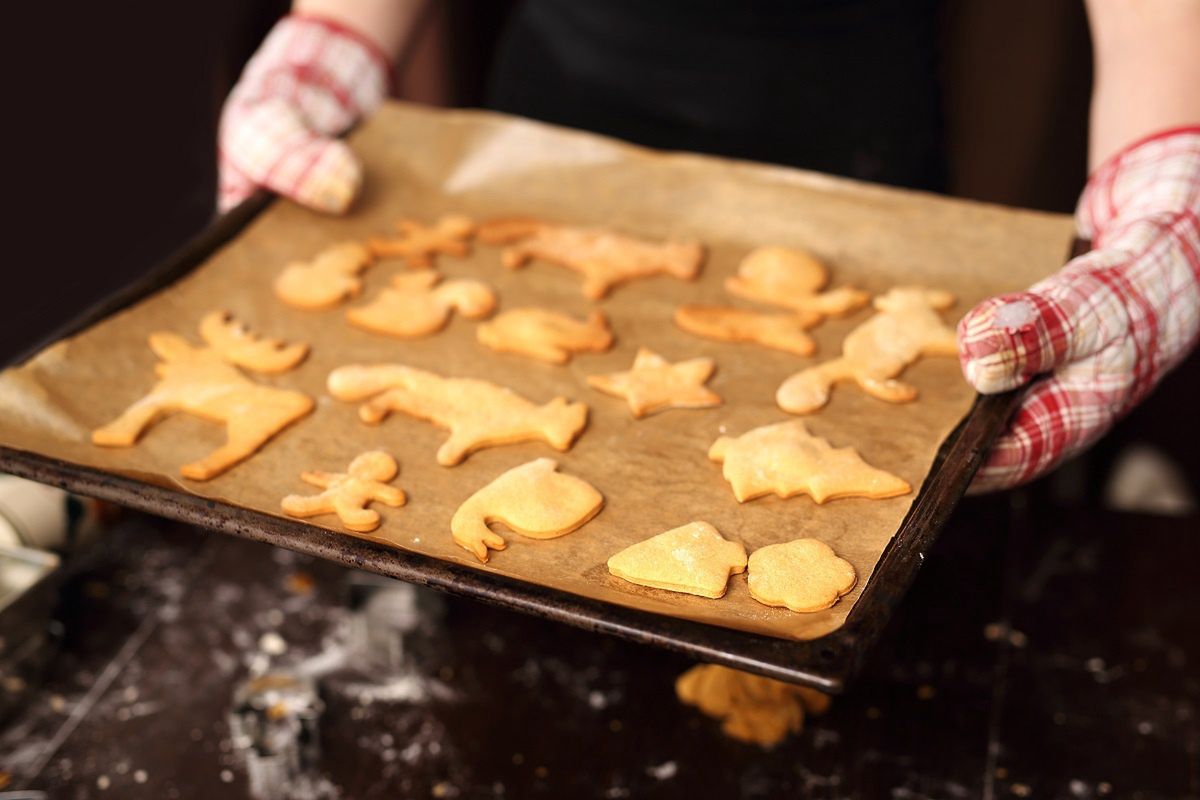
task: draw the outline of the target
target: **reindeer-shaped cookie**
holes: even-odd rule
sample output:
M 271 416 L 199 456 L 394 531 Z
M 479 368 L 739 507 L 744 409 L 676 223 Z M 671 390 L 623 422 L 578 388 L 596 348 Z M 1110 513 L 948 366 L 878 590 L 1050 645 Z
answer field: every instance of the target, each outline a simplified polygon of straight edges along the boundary
M 352 365 L 336 369 L 328 376 L 327 387 L 335 398 L 345 401 L 367 400 L 359 409 L 359 417 L 368 424 L 377 424 L 393 411 L 400 411 L 450 431 L 450 438 L 438 449 L 437 462 L 444 466 L 454 466 L 475 450 L 504 444 L 540 440 L 561 451 L 567 450 L 586 424 L 588 409 L 584 402 L 571 403 L 561 396 L 539 406 L 506 388 L 478 379 L 448 378 L 403 365 L 383 364 L 370 366 Z
M 237 367 L 262 373 L 278 373 L 292 368 L 306 356 L 308 349 L 304 344 L 285 345 L 277 340 L 259 339 L 224 312 L 212 312 L 201 321 L 200 332 L 207 346 L 197 348 L 175 333 L 157 332 L 148 337 L 151 349 L 162 361 L 154 367 L 159 379 L 149 393 L 131 405 L 118 418 L 91 433 L 96 445 L 119 447 L 134 445 L 144 430 L 166 415 L 178 412 L 227 425 L 227 443 L 202 459 L 181 467 L 182 476 L 196 480 L 210 480 L 248 457 L 277 433 L 312 410 L 313 400 L 301 392 L 256 384 L 244 375 Z
M 954 297 L 945 291 L 911 287 L 897 287 L 875 298 L 874 305 L 878 313 L 853 330 L 844 340 L 842 356 L 801 371 L 786 379 L 776 392 L 777 403 L 783 410 L 796 414 L 808 414 L 827 404 L 832 386 L 838 381 L 853 380 L 866 392 L 884 401 L 895 403 L 910 402 L 918 396 L 916 387 L 895 379 L 905 368 L 923 356 L 955 356 L 957 352 L 955 330 L 944 323 L 937 312 L 953 306 Z

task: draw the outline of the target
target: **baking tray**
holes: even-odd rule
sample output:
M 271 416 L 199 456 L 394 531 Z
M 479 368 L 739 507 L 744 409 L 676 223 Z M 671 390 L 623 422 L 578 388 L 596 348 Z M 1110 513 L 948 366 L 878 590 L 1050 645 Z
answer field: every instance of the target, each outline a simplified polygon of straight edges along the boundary
M 941 445 L 928 476 L 848 618 L 838 630 L 812 641 L 787 640 L 626 608 L 325 530 L 308 524 L 224 504 L 169 487 L 152 484 L 0 444 L 0 470 L 143 511 L 241 537 L 275 545 L 356 568 L 474 598 L 582 628 L 678 651 L 692 657 L 834 692 L 842 692 L 860 668 L 872 645 L 916 575 L 924 556 L 968 486 L 986 450 L 1019 403 L 1020 391 L 977 398 L 966 416 Z M 100 303 L 12 363 L 20 363 L 49 344 L 79 332 L 185 276 L 233 238 L 274 200 L 262 191 L 210 226 L 157 268 Z M 1087 249 L 1084 243 L 1076 241 L 1073 254 Z

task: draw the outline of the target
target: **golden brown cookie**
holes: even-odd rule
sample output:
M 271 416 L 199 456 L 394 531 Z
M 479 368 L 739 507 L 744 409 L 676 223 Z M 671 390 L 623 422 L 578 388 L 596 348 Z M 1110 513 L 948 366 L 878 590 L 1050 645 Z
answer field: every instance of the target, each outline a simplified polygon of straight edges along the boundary
M 724 539 L 715 527 L 705 522 L 692 522 L 631 545 L 612 556 L 607 563 L 608 570 L 614 576 L 639 585 L 696 595 L 714 599 L 724 596 L 729 576 L 743 572 L 747 563 L 746 551 L 741 544 Z
M 514 309 L 502 313 L 492 320 L 477 327 L 477 337 L 480 343 L 498 352 L 511 352 L 554 364 L 566 364 L 575 352 L 603 352 L 611 347 L 613 338 L 606 316 L 600 311 L 593 311 L 584 323 L 564 314 L 546 309 L 528 307 Z
M 671 363 L 647 348 L 640 348 L 631 370 L 603 375 L 592 375 L 587 378 L 588 385 L 602 392 L 626 399 L 634 417 L 639 418 L 660 410 L 671 408 L 701 408 L 721 405 L 721 396 L 704 387 L 715 368 L 714 360 L 707 358 L 697 358 Z
M 395 275 L 390 287 L 383 289 L 370 303 L 347 310 L 347 318 L 350 323 L 373 332 L 403 338 L 415 338 L 429 335 L 442 329 L 455 311 L 470 319 L 484 318 L 494 310 L 496 303 L 495 294 L 487 285 L 475 280 L 450 280 L 442 282 L 439 274 L 431 270 Z
M 356 242 L 344 242 L 325 249 L 309 262 L 296 262 L 288 265 L 274 281 L 275 296 L 289 305 L 303 309 L 319 309 L 331 307 L 359 293 L 362 285 L 361 274 L 373 261 L 373 256 L 366 246 Z
M 769 606 L 785 607 L 795 612 L 807 613 L 829 608 L 854 588 L 857 573 L 849 562 L 837 556 L 829 546 L 817 539 L 802 538 L 790 542 L 765 546 L 753 552 L 748 561 L 748 587 L 751 594 L 758 601 Z
M 368 424 L 378 424 L 392 411 L 399 411 L 448 430 L 451 435 L 437 452 L 438 463 L 447 466 L 458 464 L 471 452 L 488 447 L 527 441 L 543 441 L 560 451 L 566 451 L 586 425 L 588 408 L 583 402 L 571 403 L 561 396 L 541 405 L 534 404 L 511 390 L 483 380 L 445 377 L 399 364 L 382 364 L 373 366 L 352 365 L 335 369 L 328 377 L 327 386 L 333 397 L 345 401 L 368 400 L 359 409 L 359 417 Z
M 325 490 L 315 495 L 288 495 L 281 502 L 282 510 L 289 515 L 303 518 L 336 512 L 346 529 L 358 532 L 374 531 L 380 525 L 380 514 L 366 506 L 374 500 L 393 507 L 403 506 L 407 495 L 400 489 L 387 484 L 398 474 L 398 464 L 392 456 L 382 451 L 369 451 L 359 455 L 351 462 L 346 473 L 334 473 L 319 471 L 306 471 L 301 474 L 301 480 Z
M 603 497 L 595 488 L 580 478 L 557 472 L 557 462 L 549 458 L 540 458 L 509 470 L 475 493 L 458 508 L 451 521 L 451 530 L 454 541 L 486 563 L 489 557 L 489 549 L 502 550 L 506 548 L 506 540 L 488 527 L 489 523 L 498 522 L 520 534 L 533 539 L 551 539 L 571 533 L 593 518 L 603 506 Z
M 197 348 L 175 333 L 159 332 L 150 335 L 150 346 L 161 361 L 155 368 L 158 380 L 149 393 L 128 407 L 117 419 L 93 431 L 91 439 L 96 445 L 117 447 L 134 446 L 143 431 L 168 414 L 182 413 L 227 425 L 227 443 L 201 460 L 182 466 L 181 475 L 196 480 L 210 480 L 253 454 L 273 436 L 311 411 L 314 402 L 304 393 L 253 383 L 234 364 L 259 372 L 278 372 L 296 365 L 307 353 L 306 345 L 287 345 L 275 340 L 259 340 L 224 312 L 215 312 L 205 317 L 200 326 L 208 347 Z
M 814 312 L 772 313 L 749 310 L 726 306 L 685 305 L 677 308 L 674 319 L 677 326 L 692 334 L 717 341 L 754 343 L 803 356 L 813 355 L 816 348 L 814 340 L 806 331 L 820 322 L 823 315 Z
M 678 699 L 685 704 L 694 706 L 707 716 L 720 720 L 725 734 L 737 740 L 769 747 L 776 745 L 789 734 L 801 732 L 806 714 L 823 714 L 828 708 L 831 700 L 828 696 L 811 688 L 798 686 L 717 665 L 703 664 L 689 669 L 676 680 L 675 688 Z
M 853 330 L 844 340 L 842 356 L 798 372 L 784 381 L 777 391 L 776 400 L 781 409 L 796 414 L 810 414 L 827 404 L 833 383 L 852 379 L 865 391 L 881 400 L 894 403 L 909 402 L 917 397 L 917 388 L 895 379 L 908 366 L 923 356 L 957 356 L 956 331 L 941 320 L 937 312 L 953 306 L 954 298 L 948 292 L 913 287 L 893 288 L 875 299 L 876 314 Z
M 846 497 L 890 498 L 911 492 L 910 484 L 895 475 L 868 465 L 852 447 L 834 448 L 823 438 L 812 435 L 801 420 L 791 420 L 754 429 L 738 437 L 719 437 L 709 450 L 709 459 L 723 463 L 723 475 L 729 481 L 738 502 L 744 502 L 773 493 L 783 498 L 806 493 L 819 504 L 831 499 Z
M 755 249 L 745 256 L 739 266 L 737 274 L 726 280 L 726 289 L 735 295 L 758 302 L 785 307 L 798 312 L 813 312 L 826 316 L 841 316 L 865 306 L 870 299 L 868 293 L 852 287 L 843 287 L 825 292 L 820 291 L 828 284 L 829 276 L 827 268 L 811 255 L 797 249 L 775 246 L 763 246 Z
M 469 241 L 475 230 L 475 225 L 470 218 L 460 215 L 442 216 L 432 227 L 410 219 L 401 219 L 396 224 L 398 236 L 390 239 L 372 237 L 367 244 L 373 255 L 379 258 L 402 258 L 410 268 L 419 269 L 433 268 L 437 255 L 447 255 L 461 257 L 468 255 L 470 251 Z
M 637 279 L 658 275 L 668 275 L 684 280 L 693 280 L 698 275 L 704 256 L 703 246 L 694 242 L 651 242 L 602 229 L 558 225 L 527 218 L 507 218 L 489 221 L 481 225 L 478 234 L 481 242 L 496 245 L 507 245 L 502 254 L 502 262 L 508 269 L 517 269 L 533 259 L 540 259 L 581 273 L 584 279 L 583 294 L 590 299 L 604 298 L 613 286 Z

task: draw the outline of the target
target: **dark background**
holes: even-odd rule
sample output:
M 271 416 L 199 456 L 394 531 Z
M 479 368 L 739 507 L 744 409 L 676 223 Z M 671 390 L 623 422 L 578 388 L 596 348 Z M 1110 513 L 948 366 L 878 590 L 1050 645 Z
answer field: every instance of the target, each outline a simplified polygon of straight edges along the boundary
M 0 363 L 24 352 L 107 293 L 135 279 L 212 220 L 215 188 L 215 132 L 221 104 L 249 55 L 289 4 L 284 0 L 211 0 L 205 3 L 167 3 L 131 0 L 113 4 L 23 4 L 9 28 L 17 46 L 6 53 L 13 146 L 8 148 L 18 190 L 9 197 L 18 246 L 4 271 L 8 279 L 0 299 Z M 943 75 L 950 192 L 958 196 L 1062 212 L 1070 212 L 1086 178 L 1086 120 L 1091 58 L 1081 0 L 962 0 L 944 5 Z M 405 58 L 398 92 L 405 98 L 443 105 L 479 105 L 492 52 L 513 0 L 441 0 L 420 41 Z M 1186 401 L 1200 384 L 1193 358 L 1189 375 L 1179 375 L 1124 427 L 1126 432 L 1102 449 L 1095 473 L 1102 473 L 1107 451 L 1135 438 L 1160 443 L 1200 475 L 1200 426 Z

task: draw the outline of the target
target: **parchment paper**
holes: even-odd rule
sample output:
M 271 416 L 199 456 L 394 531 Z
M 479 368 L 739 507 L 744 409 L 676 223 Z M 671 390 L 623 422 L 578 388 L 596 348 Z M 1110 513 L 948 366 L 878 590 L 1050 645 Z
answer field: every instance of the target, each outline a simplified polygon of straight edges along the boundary
M 835 284 L 854 283 L 876 293 L 905 282 L 945 288 L 959 296 L 950 321 L 991 293 L 1023 288 L 1061 265 L 1071 237 L 1070 218 L 890 190 L 811 173 L 691 155 L 656 153 L 595 136 L 484 112 L 446 112 L 393 103 L 355 133 L 351 143 L 366 165 L 366 191 L 349 216 L 331 219 L 280 200 L 197 271 L 170 287 L 0 376 L 0 442 L 274 514 L 287 493 L 314 491 L 297 477 L 305 469 L 342 471 L 359 452 L 380 447 L 397 456 L 409 505 L 397 510 L 379 506 L 385 521 L 373 538 L 388 544 L 626 606 L 786 638 L 818 638 L 842 625 L 916 494 L 941 442 L 968 410 L 973 398 L 954 358 L 926 359 L 904 375 L 922 391 L 918 402 L 892 406 L 842 384 L 825 410 L 806 418 L 811 431 L 910 481 L 915 493 L 891 500 L 845 499 L 817 506 L 808 498 L 764 498 L 740 505 L 706 453 L 713 439 L 788 418 L 772 401 L 778 383 L 799 368 L 839 353 L 842 337 L 871 313 L 867 310 L 816 328 L 819 351 L 811 360 L 750 345 L 715 343 L 680 332 L 670 321 L 676 305 L 687 302 L 748 304 L 725 295 L 721 283 L 751 246 L 770 243 L 805 247 L 832 265 Z M 308 258 L 329 243 L 387 233 L 402 214 L 428 219 L 446 211 L 478 216 L 529 214 L 563 222 L 602 225 L 650 238 L 695 237 L 710 248 L 702 279 L 692 284 L 662 277 L 618 288 L 601 305 L 610 317 L 618 343 L 606 354 L 578 356 L 566 367 L 486 350 L 475 341 L 475 323 L 457 317 L 434 338 L 405 342 L 348 327 L 342 308 L 312 313 L 288 308 L 274 298 L 269 284 L 287 261 Z M 312 343 L 312 355 L 296 371 L 259 381 L 301 389 L 318 399 L 317 411 L 270 442 L 257 456 L 208 483 L 178 478 L 178 467 L 219 446 L 224 427 L 179 415 L 157 424 L 131 449 L 94 448 L 87 436 L 152 387 L 154 360 L 146 335 L 171 329 L 198 343 L 197 322 L 211 309 L 228 309 L 261 333 Z M 448 375 L 488 378 L 540 403 L 560 394 L 591 405 L 590 425 L 573 449 L 560 455 L 542 443 L 484 449 L 452 469 L 436 465 L 434 454 L 446 433 L 398 413 L 376 428 L 358 422 L 355 405 L 334 401 L 324 390 L 325 376 L 339 364 L 400 362 Z M 855 591 L 829 610 L 805 615 L 763 606 L 750 598 L 743 575 L 732 578 L 726 598 L 711 600 L 633 586 L 607 575 L 606 558 L 631 543 L 693 520 L 706 520 L 749 550 L 803 536 L 817 536 L 854 564 L 860 579 Z M 539 456 L 557 457 L 562 470 L 589 480 L 606 496 L 606 507 L 591 523 L 561 539 L 535 542 L 505 531 L 510 546 L 484 566 L 452 542 L 448 522 L 459 503 L 502 472 Z M 711 387 L 726 399 L 719 409 L 670 411 L 635 421 L 623 401 L 586 388 L 586 375 L 629 368 L 638 346 L 648 346 L 673 361 L 706 354 L 718 362 Z M 440 260 L 446 276 L 478 276 L 498 290 L 502 308 L 541 304 L 582 317 L 590 308 L 575 273 L 539 262 L 514 273 L 501 268 L 496 248 L 477 246 L 470 258 Z M 383 261 L 367 272 L 364 298 L 370 298 L 403 264 Z M 335 516 L 312 520 L 342 535 Z

